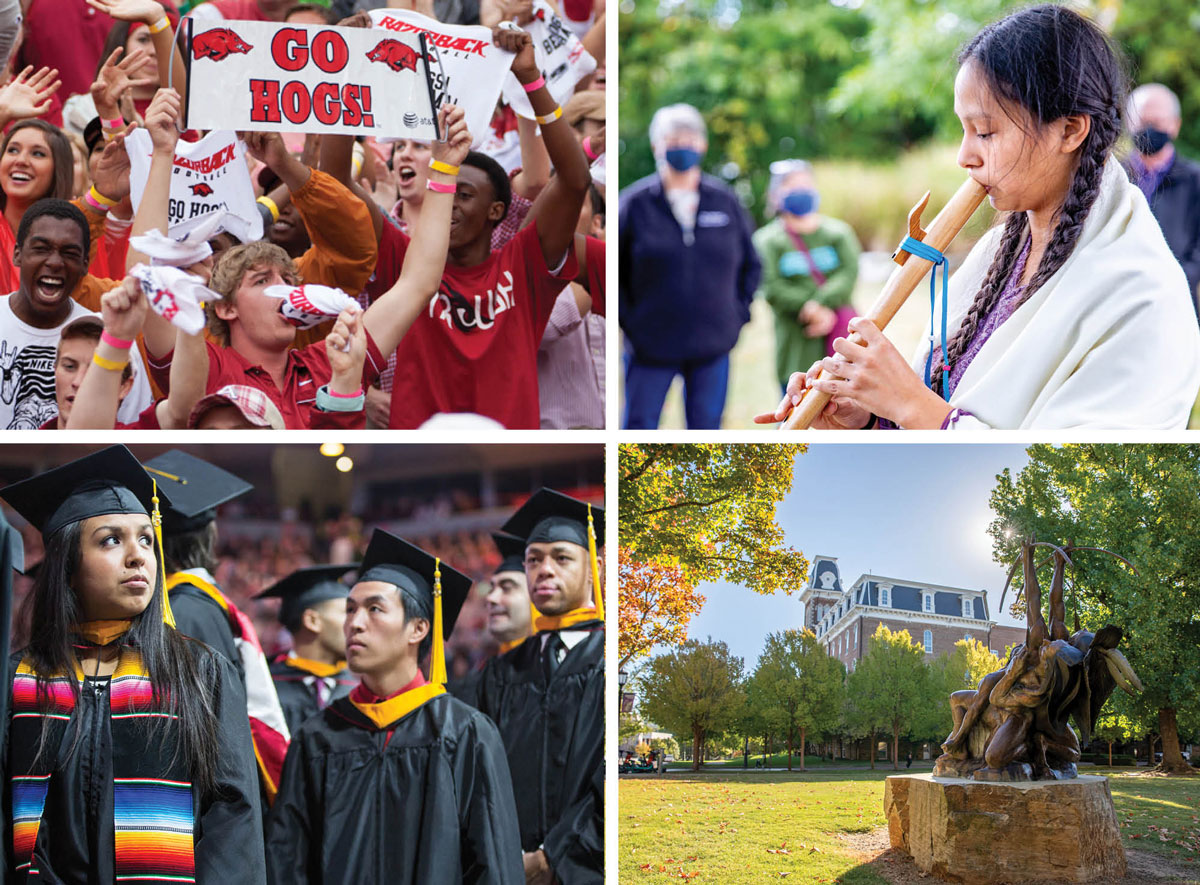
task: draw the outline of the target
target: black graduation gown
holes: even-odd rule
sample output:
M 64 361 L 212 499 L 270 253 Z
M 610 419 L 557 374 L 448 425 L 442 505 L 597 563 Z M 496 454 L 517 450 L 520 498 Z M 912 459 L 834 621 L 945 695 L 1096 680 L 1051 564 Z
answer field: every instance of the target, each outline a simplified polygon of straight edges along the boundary
M 523 851 L 543 849 L 558 879 L 565 885 L 599 885 L 603 882 L 604 678 L 604 632 L 599 621 L 582 623 L 567 629 L 593 631 L 565 655 L 551 680 L 547 683 L 541 632 L 505 654 L 489 660 L 478 677 L 450 686 L 455 695 L 488 715 L 496 723 L 504 742 L 514 787 Z
M 492 721 L 446 694 L 442 693 L 381 731 L 344 697 L 306 721 L 292 739 L 284 768 L 281 787 L 268 819 L 267 848 L 268 878 L 272 885 L 384 883 L 391 885 L 430 885 L 434 883 L 492 883 L 521 885 L 525 882 L 510 778 L 502 744 Z
M 296 734 L 303 722 L 320 711 L 315 688 L 304 681 L 311 674 L 286 664 L 286 655 L 270 662 L 270 671 L 290 734 Z M 344 668 L 334 676 L 337 682 L 329 696 L 327 704 L 349 694 L 359 680 L 350 670 Z
M 64 736 L 50 784 L 34 850 L 35 867 L 40 870 L 39 881 L 77 885 L 109 885 L 115 877 L 113 750 L 110 708 L 110 679 L 86 679 Z M 257 770 L 251 749 L 243 686 L 229 662 L 196 644 L 196 652 L 216 658 L 217 686 L 214 694 L 217 719 L 218 764 L 213 795 L 205 801 L 193 787 L 195 878 L 200 885 L 229 885 L 233 883 L 262 883 L 266 880 Z M 11 785 L 4 780 L 4 845 L 12 849 L 12 806 Z M 0 881 L 25 881 L 25 874 L 17 874 L 6 863 Z M 10 669 L 14 672 L 21 659 L 14 655 Z M 4 758 L 8 758 L 6 729 Z
M 227 614 L 221 606 L 199 587 L 188 583 L 182 583 L 169 590 L 169 599 L 178 632 L 184 635 L 199 640 L 226 657 L 233 665 L 244 685 L 244 674 L 241 658 Z

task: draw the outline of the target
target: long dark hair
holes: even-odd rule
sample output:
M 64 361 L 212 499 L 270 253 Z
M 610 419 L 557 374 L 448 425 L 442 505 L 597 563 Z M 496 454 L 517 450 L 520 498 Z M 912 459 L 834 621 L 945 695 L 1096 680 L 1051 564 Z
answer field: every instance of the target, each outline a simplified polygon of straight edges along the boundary
M 194 784 L 205 797 L 214 789 L 218 744 L 215 688 L 219 679 L 214 654 L 163 624 L 162 602 L 164 590 L 160 573 L 147 608 L 133 620 L 124 642 L 137 648 L 154 689 L 154 701 L 158 709 L 178 716 L 176 727 L 159 717 L 146 717 L 148 734 L 159 728 L 177 727 L 175 761 L 180 758 L 186 761 Z M 21 609 L 20 622 L 27 645 L 25 651 L 38 677 L 38 696 L 48 703 L 49 678 L 56 674 L 74 674 L 75 656 L 72 647 L 72 629 L 83 618 L 82 608 L 72 585 L 82 560 L 82 522 L 72 523 L 45 538 L 45 558 Z M 67 681 L 78 699 L 79 687 L 73 678 Z M 40 740 L 46 741 L 45 727 Z M 41 743 L 38 755 L 46 748 Z
M 74 175 L 74 157 L 70 143 L 59 129 L 39 118 L 32 118 L 19 121 L 7 132 L 0 147 L 0 156 L 5 153 L 14 135 L 23 129 L 34 128 L 42 132 L 49 148 L 54 168 L 51 186 L 48 192 L 41 195 L 39 199 L 48 197 L 65 200 L 70 200 L 73 195 Z M 0 209 L 6 208 L 7 196 L 0 187 Z
M 1052 235 L 1035 273 L 1021 295 L 1022 304 L 1062 266 L 1075 247 L 1087 216 L 1098 195 L 1105 162 L 1121 131 L 1128 79 L 1118 51 L 1096 24 L 1064 6 L 1042 5 L 1020 10 L 983 29 L 958 55 L 959 65 L 975 64 L 996 96 L 1027 111 L 1039 127 L 1066 116 L 1089 115 L 1091 129 L 1078 151 L 1079 161 Z M 947 363 L 955 365 L 975 336 L 979 325 L 994 307 L 1007 282 L 1028 230 L 1027 214 L 1017 210 L 1006 219 L 998 247 L 985 278 L 959 329 L 947 345 Z M 944 382 L 940 365 L 933 375 L 933 390 L 941 392 Z

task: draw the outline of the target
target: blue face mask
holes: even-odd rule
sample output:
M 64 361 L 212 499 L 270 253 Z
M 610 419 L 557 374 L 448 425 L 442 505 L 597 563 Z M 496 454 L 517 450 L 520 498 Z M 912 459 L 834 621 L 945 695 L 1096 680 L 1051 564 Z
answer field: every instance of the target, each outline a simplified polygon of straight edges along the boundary
M 796 216 L 802 216 L 815 212 L 819 204 L 819 196 L 816 191 L 808 189 L 798 189 L 786 192 L 781 202 L 781 207 L 784 212 Z
M 700 152 L 689 147 L 668 148 L 665 152 L 665 160 L 671 168 L 678 172 L 685 172 L 697 166 L 701 157 Z

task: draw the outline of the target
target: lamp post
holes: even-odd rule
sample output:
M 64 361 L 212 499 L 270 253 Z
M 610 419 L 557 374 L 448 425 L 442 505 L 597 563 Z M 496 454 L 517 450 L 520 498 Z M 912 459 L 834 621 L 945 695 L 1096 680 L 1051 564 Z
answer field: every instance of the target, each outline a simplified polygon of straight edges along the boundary
M 624 689 L 628 679 L 628 675 L 624 670 L 620 670 L 618 674 L 618 679 L 620 691 L 620 713 L 625 714 L 632 713 L 635 696 L 632 692 L 626 693 Z

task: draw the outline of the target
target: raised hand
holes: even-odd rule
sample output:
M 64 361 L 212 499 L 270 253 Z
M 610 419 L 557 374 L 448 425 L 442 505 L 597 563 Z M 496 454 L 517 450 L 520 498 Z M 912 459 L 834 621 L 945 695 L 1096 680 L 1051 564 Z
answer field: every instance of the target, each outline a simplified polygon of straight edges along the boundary
M 93 183 L 100 194 L 111 199 L 120 201 L 129 194 L 130 161 L 124 143 L 124 137 L 135 129 L 137 124 L 129 124 L 126 129 L 116 135 L 104 148 L 97 162 L 93 177 Z
M 50 99 L 61 86 L 57 69 L 44 67 L 34 73 L 32 66 L 28 66 L 7 84 L 0 89 L 0 119 L 6 124 L 14 120 L 39 116 L 50 108 Z
M 244 139 L 249 154 L 278 173 L 281 166 L 290 159 L 290 155 L 279 133 L 275 132 L 246 132 Z
M 155 151 L 174 154 L 178 139 L 178 130 L 176 126 L 182 103 L 180 95 L 173 89 L 162 88 L 157 91 L 145 114 L 145 126 L 150 136 Z
M 362 372 L 367 349 L 366 334 L 362 309 L 353 304 L 341 312 L 326 339 L 326 351 L 332 371 L 330 386 L 332 392 L 346 395 L 362 389 Z
M 87 0 L 88 5 L 97 10 L 106 14 L 115 19 L 133 22 L 142 22 L 148 25 L 152 25 L 162 19 L 166 15 L 162 5 L 155 0 Z
M 104 293 L 101 297 L 100 310 L 105 330 L 114 337 L 125 340 L 133 340 L 142 329 L 148 305 L 138 281 L 133 276 L 127 276 L 120 285 Z
M 516 54 L 511 66 L 511 70 L 521 83 L 529 83 L 537 80 L 540 75 L 531 36 L 525 31 L 509 23 L 502 22 L 493 29 L 492 40 L 497 47 Z
M 136 49 L 118 63 L 117 59 L 125 50 L 120 46 L 112 52 L 98 72 L 96 79 L 91 85 L 90 91 L 98 111 L 103 118 L 106 113 L 113 114 L 117 113 L 119 100 L 130 88 L 156 85 L 157 77 L 137 77 L 133 76 L 145 63 L 149 55 L 143 49 Z
M 439 124 L 445 138 L 444 142 L 433 142 L 431 148 L 432 158 L 456 167 L 461 164 L 470 150 L 472 138 L 466 123 L 464 111 L 456 105 L 444 104 L 439 109 Z

